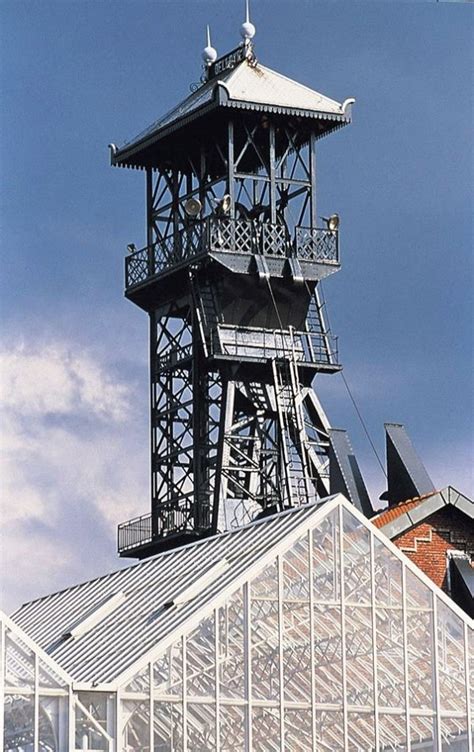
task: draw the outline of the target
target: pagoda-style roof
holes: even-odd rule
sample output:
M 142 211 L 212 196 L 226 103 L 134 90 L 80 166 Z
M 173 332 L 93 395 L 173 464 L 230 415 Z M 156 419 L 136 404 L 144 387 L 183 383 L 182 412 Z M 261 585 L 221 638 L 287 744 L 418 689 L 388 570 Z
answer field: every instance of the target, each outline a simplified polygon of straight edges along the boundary
M 308 87 L 290 79 L 256 62 L 252 57 L 245 56 L 238 64 L 213 76 L 183 101 L 121 148 L 112 147 L 111 164 L 118 166 L 145 167 L 150 165 L 150 147 L 167 138 L 173 133 L 200 119 L 206 119 L 225 108 L 238 108 L 242 110 L 277 114 L 283 116 L 296 116 L 320 121 L 319 136 L 323 135 L 350 122 L 352 98 L 340 103 Z

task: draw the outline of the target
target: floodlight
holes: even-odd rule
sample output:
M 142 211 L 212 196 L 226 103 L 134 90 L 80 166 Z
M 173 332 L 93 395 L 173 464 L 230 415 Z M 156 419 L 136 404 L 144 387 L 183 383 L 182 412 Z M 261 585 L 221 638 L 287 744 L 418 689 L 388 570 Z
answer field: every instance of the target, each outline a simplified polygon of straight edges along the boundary
M 231 208 L 232 202 L 231 196 L 229 194 L 225 194 L 221 199 L 211 199 L 211 201 L 215 207 L 215 214 L 220 216 L 228 214 Z
M 136 250 L 136 246 L 134 243 L 131 243 L 127 244 L 127 249 L 129 253 L 134 253 Z
M 219 208 L 220 212 L 221 212 L 225 214 L 229 213 L 231 206 L 231 197 L 229 194 L 225 194 L 222 199 L 220 203 Z
M 202 203 L 196 198 L 190 197 L 185 203 L 184 208 L 186 213 L 189 217 L 194 218 L 198 216 L 202 209 Z
M 339 216 L 336 212 L 328 217 L 321 217 L 326 224 L 327 225 L 327 229 L 331 231 L 335 231 L 339 228 L 340 220 Z

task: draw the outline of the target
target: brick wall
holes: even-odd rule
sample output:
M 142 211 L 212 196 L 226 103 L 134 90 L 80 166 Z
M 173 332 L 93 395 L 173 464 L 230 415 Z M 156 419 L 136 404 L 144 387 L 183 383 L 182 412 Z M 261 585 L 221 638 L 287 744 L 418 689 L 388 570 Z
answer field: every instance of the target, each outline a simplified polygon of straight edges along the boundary
M 393 543 L 399 548 L 442 589 L 446 590 L 446 552 L 451 549 L 462 550 L 474 558 L 474 527 L 468 517 L 452 507 L 437 511 L 417 526 L 393 539 Z

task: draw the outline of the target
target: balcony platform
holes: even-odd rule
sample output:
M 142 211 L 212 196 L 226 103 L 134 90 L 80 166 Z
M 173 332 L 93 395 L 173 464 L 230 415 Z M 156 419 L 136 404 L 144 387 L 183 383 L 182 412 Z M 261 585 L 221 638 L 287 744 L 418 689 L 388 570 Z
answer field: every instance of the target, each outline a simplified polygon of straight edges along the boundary
M 173 294 L 181 289 L 186 280 L 190 263 L 196 264 L 207 259 L 213 260 L 235 273 L 246 274 L 257 274 L 262 272 L 262 263 L 258 260 L 264 258 L 263 267 L 271 277 L 292 278 L 296 281 L 318 281 L 340 269 L 338 231 L 325 229 L 296 227 L 292 238 L 285 225 L 255 222 L 250 220 L 210 218 L 196 222 L 159 242 L 136 251 L 125 258 L 126 298 L 148 311 L 153 301 L 164 294 Z
M 142 559 L 161 552 L 203 539 L 209 536 L 210 532 L 209 527 L 201 531 L 187 530 L 171 527 L 166 534 L 161 523 L 157 532 L 152 531 L 152 514 L 147 514 L 124 522 L 118 525 L 117 536 L 117 549 L 120 557 Z M 173 518 L 173 523 L 177 521 Z M 162 523 L 161 519 L 157 522 Z

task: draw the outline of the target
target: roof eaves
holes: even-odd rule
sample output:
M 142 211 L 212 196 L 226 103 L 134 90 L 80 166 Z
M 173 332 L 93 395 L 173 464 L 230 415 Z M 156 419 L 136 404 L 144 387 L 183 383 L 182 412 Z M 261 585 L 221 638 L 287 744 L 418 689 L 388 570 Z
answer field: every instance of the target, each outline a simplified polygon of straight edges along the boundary
M 450 486 L 442 490 L 429 493 L 419 497 L 402 502 L 397 506 L 402 512 L 395 517 L 390 519 L 390 513 L 396 511 L 397 507 L 383 511 L 378 517 L 373 520 L 378 528 L 388 537 L 392 539 L 419 524 L 444 506 L 453 506 L 474 520 L 474 502 Z M 387 522 L 383 523 L 384 514 L 388 517 Z
M 447 490 L 449 502 L 456 508 L 463 512 L 472 519 L 474 519 L 474 501 L 452 487 L 453 486 L 448 486 Z
M 156 131 L 149 134 L 138 140 L 124 146 L 111 155 L 111 162 L 112 166 L 126 167 L 135 166 L 126 164 L 128 160 L 143 149 L 149 148 L 149 147 L 198 118 L 215 109 L 219 104 L 213 101 L 198 108 L 187 115 L 181 117 L 171 123 L 162 129 L 158 128 Z M 143 169 L 142 165 L 137 168 Z
M 269 104 L 258 102 L 228 98 L 230 99 L 221 102 L 222 106 L 227 107 L 252 110 L 279 114 L 292 115 L 317 119 L 322 120 L 332 120 L 341 122 L 346 125 L 351 122 L 351 118 L 342 113 L 331 113 L 323 111 L 310 109 L 289 107 L 282 105 Z
M 371 520 L 373 524 L 380 528 L 392 521 L 404 513 L 412 509 L 419 504 L 425 499 L 432 496 L 437 493 L 444 494 L 444 491 L 431 491 L 425 494 L 401 501 L 384 509 L 374 516 Z

